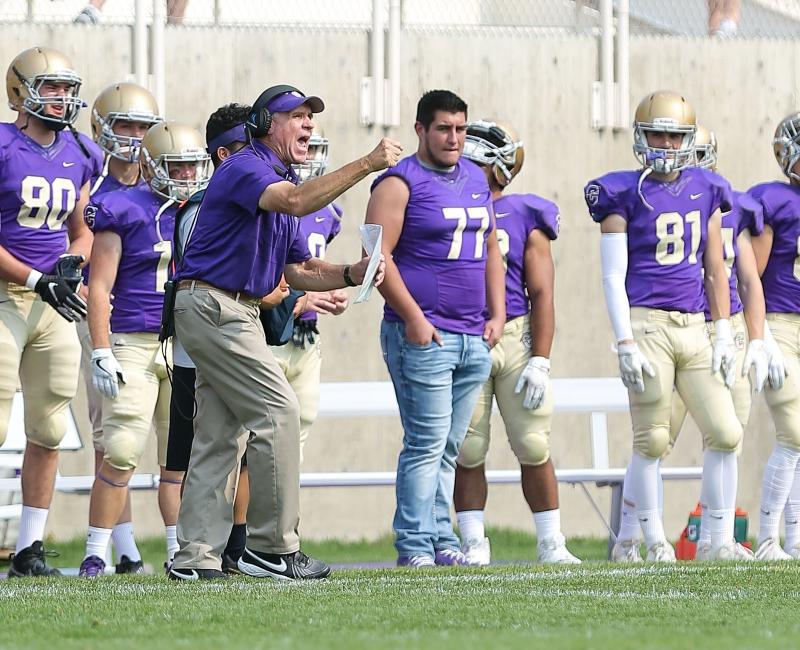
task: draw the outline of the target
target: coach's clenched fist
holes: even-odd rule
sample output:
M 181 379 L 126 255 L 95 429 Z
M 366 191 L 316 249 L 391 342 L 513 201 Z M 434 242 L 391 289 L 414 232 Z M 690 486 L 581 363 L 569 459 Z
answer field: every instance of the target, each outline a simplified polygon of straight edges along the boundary
M 373 151 L 366 156 L 370 171 L 376 172 L 396 165 L 402 152 L 402 147 L 399 142 L 388 138 L 382 138 Z

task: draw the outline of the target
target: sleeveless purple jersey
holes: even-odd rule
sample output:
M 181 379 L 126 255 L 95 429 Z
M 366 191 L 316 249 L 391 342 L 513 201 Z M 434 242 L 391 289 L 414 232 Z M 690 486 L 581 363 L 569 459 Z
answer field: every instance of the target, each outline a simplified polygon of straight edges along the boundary
M 800 187 L 786 183 L 776 181 L 760 184 L 748 190 L 748 194 L 759 201 L 763 209 L 764 224 L 770 226 L 773 231 L 773 242 L 768 262 L 761 279 L 765 296 L 766 309 L 767 313 L 800 313 Z
M 334 203 L 327 206 L 315 212 L 300 219 L 300 235 L 307 242 L 309 254 L 314 257 L 324 260 L 327 246 L 339 233 L 341 228 L 342 209 Z M 306 321 L 317 321 L 317 312 L 310 310 L 300 315 L 300 319 Z
M 707 238 L 708 221 L 718 208 L 727 213 L 732 207 L 731 187 L 724 178 L 706 169 L 690 168 L 682 171 L 675 181 L 663 182 L 647 177 L 640 190 L 648 205 L 642 200 L 637 189 L 641 170 L 613 172 L 589 182 L 585 188 L 585 197 L 591 217 L 598 223 L 608 216 L 616 213 L 626 220 L 628 240 L 628 265 L 626 289 L 631 306 L 694 313 L 704 312 L 706 302 L 703 283 L 702 264 Z
M 169 278 L 175 215 L 178 205 L 174 203 L 164 209 L 166 201 L 149 190 L 139 188 L 107 193 L 93 200 L 87 208 L 87 221 L 93 221 L 95 232 L 110 231 L 118 234 L 122 243 L 122 252 L 113 291 L 114 307 L 111 314 L 111 331 L 116 333 L 135 332 L 159 332 L 164 295 L 164 284 Z
M 393 259 L 407 288 L 429 321 L 436 327 L 451 332 L 481 336 L 485 325 L 486 291 L 486 236 L 494 227 L 490 192 L 484 173 L 476 164 L 462 158 L 450 173 L 425 168 L 413 154 L 400 161 L 398 165 L 384 172 L 372 185 L 372 190 L 386 178 L 394 176 L 403 180 L 409 188 L 409 196 L 402 231 L 393 255 Z M 387 303 L 384 313 L 385 320 L 396 322 L 402 320 Z
M 0 128 L 0 239 L 0 244 L 17 259 L 46 274 L 52 271 L 59 256 L 67 251 L 68 233 L 64 223 L 73 211 L 80 196 L 81 188 L 90 181 L 92 170 L 91 163 L 78 147 L 71 135 L 67 136 L 64 132 L 55 132 L 55 143 L 45 148 L 28 137 L 13 124 L 1 123 Z
M 530 313 L 530 304 L 525 281 L 524 260 L 525 247 L 531 232 L 538 229 L 551 240 L 555 240 L 559 233 L 559 209 L 554 203 L 533 194 L 513 194 L 502 196 L 494 202 L 498 241 L 503 254 L 506 268 L 506 305 L 507 319 L 516 318 Z

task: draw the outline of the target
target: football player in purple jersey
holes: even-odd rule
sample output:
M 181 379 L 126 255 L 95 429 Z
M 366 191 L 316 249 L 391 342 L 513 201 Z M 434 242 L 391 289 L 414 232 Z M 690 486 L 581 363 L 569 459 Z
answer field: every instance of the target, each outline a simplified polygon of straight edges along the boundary
M 415 129 L 419 141 L 418 150 L 374 181 L 366 221 L 383 225 L 383 249 L 387 262 L 386 280 L 380 290 L 386 302 L 381 330 L 381 348 L 394 385 L 404 431 L 403 445 L 398 461 L 396 488 L 397 505 L 393 523 L 398 566 L 419 567 L 467 563 L 451 522 L 450 510 L 453 496 L 456 458 L 480 393 L 492 366 L 490 350 L 502 336 L 505 319 L 505 288 L 503 262 L 494 221 L 491 191 L 481 168 L 462 157 L 467 127 L 467 104 L 448 90 L 431 90 L 418 101 Z
M 203 197 L 188 244 L 176 271 L 177 291 L 174 311 L 176 335 L 196 366 L 197 415 L 190 459 L 179 515 L 178 534 L 181 547 L 168 574 L 172 580 L 224 579 L 220 558 L 231 530 L 231 495 L 227 488 L 242 440 L 246 440 L 251 491 L 247 514 L 247 544 L 237 564 L 240 571 L 254 577 L 301 580 L 325 578 L 331 571 L 326 563 L 308 556 L 299 549 L 299 409 L 297 401 L 267 344 L 259 313 L 262 300 L 280 286 L 283 276 L 292 287 L 305 290 L 327 291 L 364 282 L 369 258 L 352 265 L 333 265 L 311 257 L 300 235 L 298 217 L 321 209 L 370 173 L 395 164 L 402 148 L 385 137 L 371 153 L 332 172 L 298 185 L 291 165 L 305 161 L 314 125 L 313 114 L 325 109 L 322 100 L 287 85 L 269 87 L 255 100 L 246 124 L 250 144 L 225 160 L 216 170 Z M 382 261 L 372 283 L 381 284 L 384 271 Z
M 638 105 L 634 123 L 634 151 L 643 168 L 639 170 L 613 172 L 587 183 L 585 196 L 591 217 L 601 225 L 601 255 L 604 292 L 618 351 L 621 376 L 629 391 L 634 440 L 628 480 L 647 548 L 648 561 L 675 562 L 674 550 L 665 538 L 659 505 L 658 484 L 659 460 L 669 448 L 672 393 L 676 388 L 702 433 L 705 446 L 702 489 L 708 506 L 713 560 L 752 560 L 752 553 L 734 541 L 733 533 L 737 472 L 737 452 L 743 429 L 737 418 L 730 390 L 736 378 L 736 357 L 730 318 L 730 290 L 725 267 L 720 215 L 733 207 L 729 183 L 709 170 L 694 167 L 695 112 L 683 96 L 667 90 L 648 94 Z M 754 322 L 744 373 L 764 353 L 763 323 Z M 714 342 L 712 347 L 705 325 L 706 303 L 714 323 Z
M 763 209 L 764 232 L 752 242 L 765 294 L 767 321 L 777 349 L 770 362 L 769 387 L 765 396 L 776 430 L 776 442 L 763 473 L 757 557 L 768 559 L 800 559 L 800 541 L 797 528 L 800 509 L 800 407 L 800 239 L 800 113 L 795 112 L 778 123 L 773 142 L 774 154 L 788 182 L 774 181 L 760 184 L 748 190 L 748 194 L 758 200 Z M 778 529 L 782 511 L 785 517 L 787 532 L 783 555 L 779 544 Z
M 736 347 L 736 368 L 740 374 L 747 362 L 746 341 L 756 322 L 764 323 L 764 301 L 757 267 L 749 237 L 759 235 L 763 230 L 763 213 L 757 202 L 744 193 L 733 191 L 733 209 L 721 215 L 721 230 L 730 290 L 731 321 Z M 623 493 L 621 524 L 616 543 L 612 550 L 612 561 L 635 562 L 642 561 L 639 552 L 640 528 L 633 497 L 630 493 L 630 481 L 627 481 Z M 716 171 L 717 163 L 717 142 L 713 132 L 698 125 L 695 142 L 695 166 Z M 738 420 L 745 430 L 749 419 L 751 403 L 751 382 L 746 378 L 737 379 L 732 389 L 732 396 Z M 701 490 L 701 524 L 695 559 L 700 560 L 710 559 L 712 549 L 710 531 L 709 512 L 704 495 Z M 761 343 L 757 342 L 752 346 L 747 346 L 755 370 L 752 386 L 757 392 L 762 389 L 768 372 L 768 355 L 758 353 Z M 676 442 L 687 414 L 686 407 L 679 394 L 674 392 L 670 422 L 670 450 Z M 705 315 L 710 336 L 714 337 L 710 311 L 706 305 Z M 765 340 L 769 330 L 764 328 Z
M 94 200 L 108 192 L 138 187 L 148 187 L 140 175 L 139 156 L 141 140 L 150 127 L 161 120 L 156 100 L 149 91 L 133 83 L 118 83 L 105 88 L 96 98 L 91 110 L 91 125 L 94 141 L 102 151 L 100 171 L 92 180 L 90 195 Z M 84 321 L 78 324 L 78 332 L 82 349 L 82 365 L 95 454 L 95 472 L 99 471 L 103 458 L 102 435 L 102 396 L 93 388 L 91 358 L 92 346 L 88 323 Z M 119 561 L 114 569 L 116 573 L 135 573 L 144 570 L 141 558 L 134 536 L 129 494 L 120 520 L 114 527 L 112 537 Z M 89 285 L 89 265 L 83 268 L 84 285 Z M 88 215 L 90 228 L 94 226 L 92 212 Z M 105 557 L 107 563 L 111 557 Z
M 80 281 L 80 266 L 91 250 L 92 236 L 81 215 L 88 200 L 91 169 L 88 157 L 72 136 L 63 130 L 73 124 L 83 103 L 78 96 L 82 80 L 62 52 L 36 46 L 19 54 L 10 64 L 6 79 L 9 106 L 19 114 L 14 122 L 0 125 L 0 334 L 0 445 L 5 438 L 15 391 L 20 381 L 25 401 L 25 429 L 27 440 L 22 470 L 22 512 L 16 549 L 9 572 L 11 576 L 58 575 L 58 571 L 46 565 L 42 541 L 52 496 L 58 461 L 58 446 L 66 431 L 65 409 L 77 392 L 80 348 L 74 323 L 86 317 L 86 304 L 77 292 Z
M 159 490 L 159 505 L 167 534 L 167 562 L 177 550 L 176 526 L 182 474 L 165 470 L 171 385 L 165 368 L 171 360 L 171 345 L 158 343 L 165 286 L 169 276 L 175 214 L 179 203 L 206 186 L 212 168 L 200 132 L 179 122 L 161 122 L 149 128 L 141 143 L 141 170 L 148 187 L 109 192 L 91 202 L 95 238 L 92 252 L 89 301 L 89 323 L 93 348 L 91 356 L 94 388 L 103 395 L 103 461 L 92 488 L 86 554 L 80 568 L 80 576 L 92 578 L 101 574 L 105 567 L 104 557 L 113 529 L 125 507 L 128 483 L 139 461 L 152 427 L 158 436 L 158 462 L 162 469 Z M 114 310 L 109 309 L 113 293 Z
M 506 323 L 502 338 L 492 350 L 492 372 L 483 388 L 457 460 L 454 503 L 462 541 L 462 549 L 468 564 L 480 566 L 490 564 L 490 545 L 484 529 L 484 511 L 487 499 L 485 464 L 490 438 L 490 421 L 493 398 L 497 400 L 511 446 L 520 463 L 523 494 L 532 512 L 538 538 L 537 560 L 544 563 L 580 563 L 567 549 L 561 529 L 557 482 L 551 457 L 549 441 L 553 404 L 549 386 L 550 352 L 555 328 L 554 291 L 554 268 L 550 245 L 559 233 L 559 210 L 554 203 L 533 194 L 502 194 L 521 169 L 524 161 L 524 147 L 510 128 L 490 120 L 468 122 L 463 156 L 482 166 L 490 187 L 497 226 L 497 237 L 506 268 Z

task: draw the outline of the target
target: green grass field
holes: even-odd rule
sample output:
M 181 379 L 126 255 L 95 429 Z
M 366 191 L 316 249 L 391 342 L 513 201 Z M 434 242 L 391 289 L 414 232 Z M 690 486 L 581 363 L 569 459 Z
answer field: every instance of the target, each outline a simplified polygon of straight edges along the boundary
M 90 582 L 73 578 L 0 582 L 0 648 L 46 649 L 121 648 L 271 648 L 526 648 L 547 646 L 548 650 L 567 648 L 796 648 L 800 624 L 797 613 L 800 602 L 800 564 L 721 565 L 685 563 L 674 566 L 641 565 L 627 568 L 595 561 L 573 568 L 510 564 L 487 569 L 443 568 L 424 570 L 341 570 L 324 582 L 286 584 L 242 578 L 217 583 L 175 584 L 159 576 L 107 577 Z M 347 544 L 306 544 L 306 550 L 332 562 L 391 560 L 393 554 L 389 539 L 375 543 Z M 495 560 L 530 560 L 533 539 L 522 534 L 491 531 Z M 59 546 L 58 565 L 75 567 L 80 560 L 82 542 Z M 604 557 L 604 542 L 576 540 L 570 547 L 585 558 Z M 157 565 L 162 553 L 162 541 L 142 543 L 145 560 Z

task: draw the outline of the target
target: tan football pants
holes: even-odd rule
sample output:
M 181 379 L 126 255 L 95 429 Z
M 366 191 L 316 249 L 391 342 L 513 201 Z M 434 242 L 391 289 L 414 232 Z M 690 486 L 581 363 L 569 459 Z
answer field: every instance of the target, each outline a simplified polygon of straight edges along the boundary
M 745 320 L 742 311 L 730 317 L 736 349 L 736 381 L 731 390 L 736 415 L 744 431 L 748 424 L 752 400 L 751 395 L 751 388 L 749 378 L 741 376 L 747 345 L 747 333 Z M 672 413 L 670 420 L 670 452 L 679 436 L 687 414 L 686 406 L 676 391 L 673 395 Z M 707 323 L 706 328 L 711 341 L 713 342 L 714 331 L 713 324 Z
M 303 462 L 303 452 L 311 427 L 318 416 L 320 393 L 321 347 L 318 333 L 314 343 L 305 340 L 305 347 L 296 346 L 291 340 L 283 346 L 271 346 L 270 348 L 275 358 L 296 396 L 299 404 L 300 432 L 300 462 Z
M 769 313 L 767 317 L 771 331 L 784 356 L 787 372 L 787 376 L 781 389 L 776 391 L 768 387 L 765 390 L 765 396 L 776 430 L 777 444 L 791 449 L 800 450 L 800 314 L 788 313 Z
M 22 286 L 0 280 L 0 444 L 4 443 L 8 428 L 14 394 L 20 382 L 24 398 L 24 415 L 26 436 L 29 441 L 44 448 L 57 449 L 67 429 L 65 410 L 77 392 L 80 366 L 80 345 L 74 324 L 66 321 L 34 292 Z
M 670 420 L 674 386 L 702 433 L 705 449 L 731 451 L 738 447 L 742 434 L 742 427 L 737 418 L 730 390 L 725 385 L 720 373 L 711 373 L 712 348 L 702 313 L 690 314 L 635 307 L 630 310 L 634 337 L 641 351 L 654 367 L 656 375 L 653 379 L 645 375 L 645 393 L 629 392 L 635 451 L 648 458 L 660 458 L 668 451 L 670 444 Z
M 553 409 L 552 389 L 548 386 L 542 405 L 534 411 L 523 407 L 524 393 L 515 394 L 514 389 L 522 371 L 531 357 L 530 322 L 528 316 L 514 318 L 506 323 L 501 339 L 491 351 L 492 365 L 490 376 L 482 388 L 464 441 L 461 446 L 457 460 L 458 465 L 468 468 L 476 467 L 485 463 L 490 443 L 490 425 L 493 396 L 497 401 L 510 445 L 520 464 L 536 466 L 545 463 L 550 457 L 549 439 Z
M 176 568 L 220 568 L 221 558 L 232 524 L 232 493 L 225 488 L 236 467 L 239 435 L 249 435 L 247 452 L 250 481 L 250 500 L 247 514 L 248 548 L 265 553 L 292 553 L 299 549 L 299 406 L 296 398 L 267 344 L 256 304 L 239 302 L 221 291 L 198 287 L 179 291 L 176 298 L 175 317 L 177 335 L 197 367 L 195 434 L 179 516 L 177 533 L 181 548 L 175 559 Z

